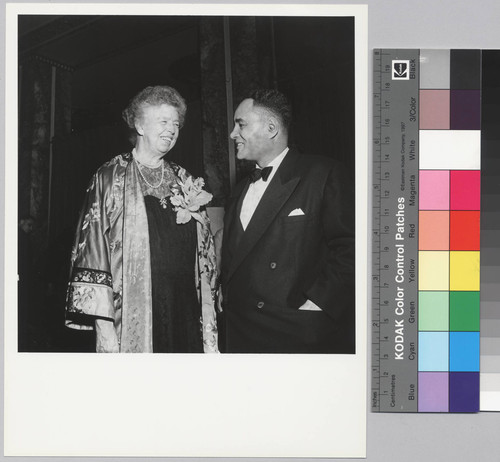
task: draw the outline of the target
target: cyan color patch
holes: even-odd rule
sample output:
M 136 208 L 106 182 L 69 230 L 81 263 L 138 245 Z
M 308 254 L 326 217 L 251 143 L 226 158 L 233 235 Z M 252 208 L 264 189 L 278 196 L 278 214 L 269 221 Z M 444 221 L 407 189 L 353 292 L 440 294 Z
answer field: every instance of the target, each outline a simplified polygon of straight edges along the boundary
M 478 372 L 480 364 L 480 357 L 479 353 L 480 349 L 480 336 L 479 332 L 450 332 L 450 371 L 463 372 Z
M 449 371 L 449 332 L 419 332 L 419 349 L 418 370 L 422 372 L 425 371 Z

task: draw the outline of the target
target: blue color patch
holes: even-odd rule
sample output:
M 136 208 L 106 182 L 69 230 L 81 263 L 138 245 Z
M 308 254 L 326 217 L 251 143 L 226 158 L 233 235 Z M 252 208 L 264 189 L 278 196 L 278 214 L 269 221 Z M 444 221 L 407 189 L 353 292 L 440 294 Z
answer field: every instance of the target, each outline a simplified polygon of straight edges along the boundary
M 480 402 L 479 404 L 480 390 L 480 376 L 479 372 L 449 372 L 449 412 L 479 412 Z

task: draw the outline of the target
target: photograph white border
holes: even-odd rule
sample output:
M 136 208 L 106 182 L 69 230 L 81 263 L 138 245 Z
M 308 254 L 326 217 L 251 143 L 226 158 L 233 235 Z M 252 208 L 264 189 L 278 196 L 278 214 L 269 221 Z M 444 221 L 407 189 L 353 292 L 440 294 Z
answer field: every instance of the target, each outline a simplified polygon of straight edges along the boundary
M 219 457 L 364 457 L 366 453 L 367 314 L 368 170 L 368 70 L 367 7 L 363 5 L 323 5 L 131 4 L 11 4 L 6 8 L 6 126 L 5 187 L 5 323 L 4 454 L 10 456 L 24 456 Z M 17 142 L 17 15 L 25 14 L 118 14 L 123 15 L 306 16 L 354 16 L 355 22 L 356 232 L 356 355 L 117 355 L 17 353 L 17 346 Z

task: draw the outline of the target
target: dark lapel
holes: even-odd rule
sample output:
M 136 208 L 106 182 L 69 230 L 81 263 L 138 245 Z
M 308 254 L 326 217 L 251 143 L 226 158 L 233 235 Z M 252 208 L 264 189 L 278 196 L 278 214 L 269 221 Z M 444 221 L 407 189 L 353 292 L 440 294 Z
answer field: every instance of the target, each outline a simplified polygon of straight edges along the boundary
M 228 278 L 230 278 L 234 272 L 257 243 L 271 224 L 277 215 L 297 186 L 300 180 L 299 173 L 296 168 L 296 163 L 299 155 L 291 149 L 286 156 L 265 192 L 247 227 L 247 228 L 238 246 L 234 251 L 229 265 Z M 232 216 L 234 220 L 240 218 Z

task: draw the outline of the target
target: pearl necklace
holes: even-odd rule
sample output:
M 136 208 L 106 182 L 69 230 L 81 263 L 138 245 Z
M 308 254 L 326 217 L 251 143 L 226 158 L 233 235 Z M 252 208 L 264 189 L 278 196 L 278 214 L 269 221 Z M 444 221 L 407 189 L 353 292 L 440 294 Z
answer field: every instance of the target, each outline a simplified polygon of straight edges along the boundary
M 144 181 L 150 188 L 155 189 L 159 188 L 162 184 L 164 179 L 164 174 L 165 170 L 163 161 L 161 162 L 162 172 L 161 178 L 159 183 L 157 184 L 159 185 L 153 185 L 148 182 L 143 173 L 141 170 L 139 160 L 138 162 L 136 158 L 133 159 L 136 163 L 138 169 L 141 176 Z

